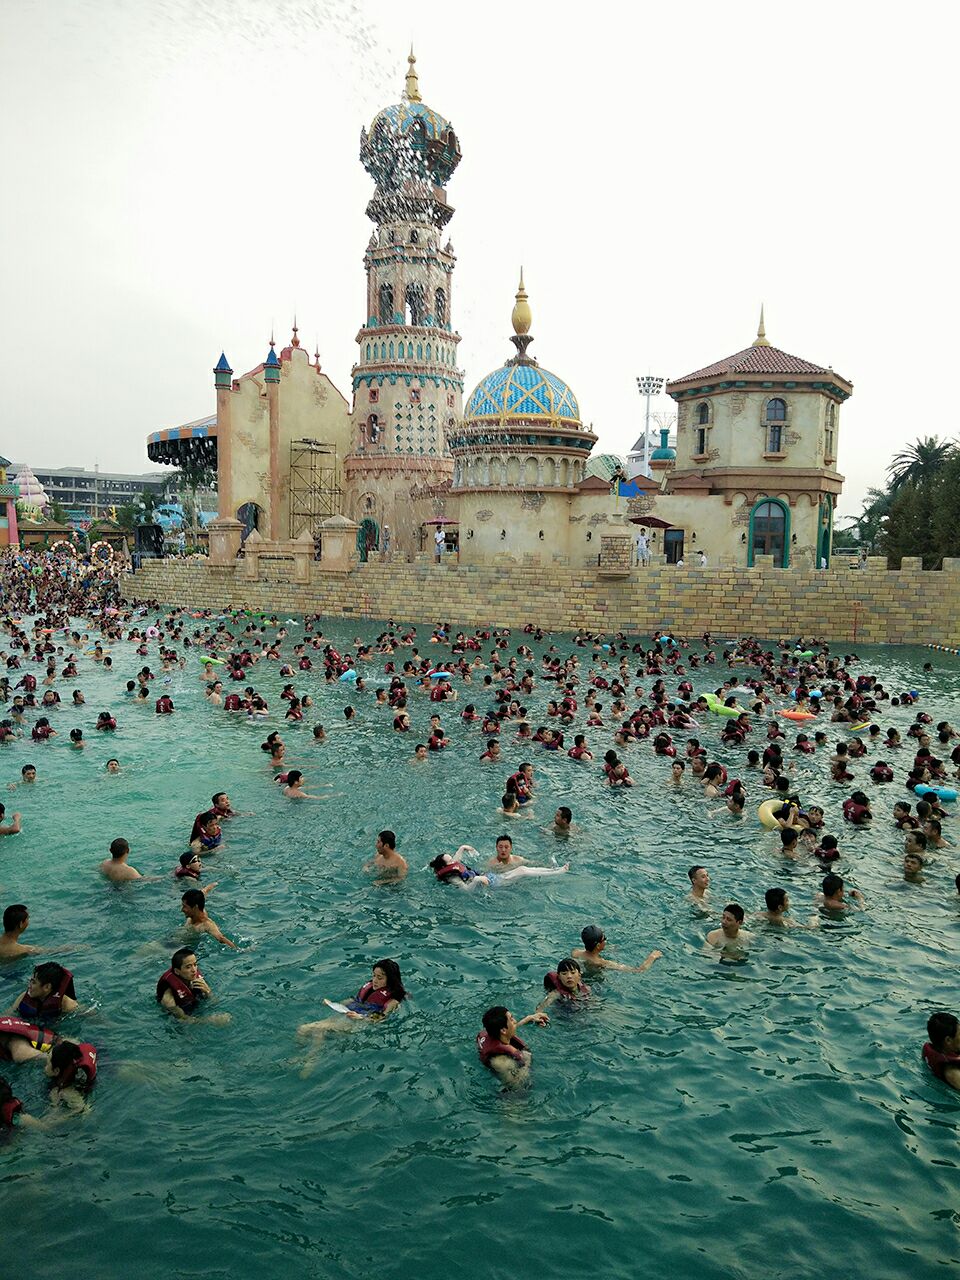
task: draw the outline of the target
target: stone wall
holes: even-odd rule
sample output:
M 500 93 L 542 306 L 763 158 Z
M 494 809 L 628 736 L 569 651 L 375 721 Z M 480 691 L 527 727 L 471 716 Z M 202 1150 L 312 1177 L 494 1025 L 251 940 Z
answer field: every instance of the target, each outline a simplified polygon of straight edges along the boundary
M 658 627 L 692 635 L 708 629 L 720 635 L 753 634 L 770 637 L 803 633 L 839 643 L 935 643 L 960 646 L 960 560 L 945 560 L 943 572 L 922 572 L 919 560 L 904 560 L 899 571 L 888 571 L 882 559 L 872 559 L 863 571 L 844 565 L 829 570 L 775 569 L 761 557 L 753 569 L 661 565 L 632 569 L 624 578 L 600 579 L 597 569 L 513 565 L 501 567 L 444 565 L 374 562 L 337 574 L 311 563 L 309 584 L 293 584 L 275 561 L 261 561 L 257 581 L 246 580 L 241 564 L 218 567 L 201 560 L 149 561 L 123 584 L 126 598 L 152 599 L 199 609 L 245 608 L 286 614 L 303 612 L 432 623 L 440 618 L 469 627 L 498 624 L 516 627 L 530 621 L 552 630 L 622 630 L 646 634 Z

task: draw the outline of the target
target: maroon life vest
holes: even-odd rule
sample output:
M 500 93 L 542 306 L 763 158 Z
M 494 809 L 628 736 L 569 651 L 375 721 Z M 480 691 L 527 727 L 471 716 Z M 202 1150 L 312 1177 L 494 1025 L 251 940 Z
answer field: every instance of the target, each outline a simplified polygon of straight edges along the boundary
M 483 1066 L 489 1066 L 492 1058 L 498 1056 L 506 1056 L 523 1065 L 523 1052 L 527 1047 L 523 1041 L 517 1036 L 512 1037 L 509 1044 L 494 1039 L 484 1030 L 477 1034 L 476 1041 L 478 1053 Z
M 228 711 L 238 711 L 241 709 L 240 698 L 238 694 L 234 693 L 228 695 L 224 701 L 224 709 Z
M 562 998 L 573 1000 L 585 998 L 590 995 L 590 988 L 582 982 L 577 990 L 572 991 L 565 986 L 557 972 L 551 971 L 544 976 L 544 988 L 555 992 Z
M 954 1065 L 960 1068 L 960 1055 L 949 1055 L 935 1049 L 931 1042 L 925 1042 L 922 1051 L 922 1055 L 929 1068 L 938 1079 L 944 1080 L 944 1073 L 947 1067 Z
M 0 1127 L 12 1128 L 14 1123 L 14 1116 L 22 1110 L 22 1104 L 19 1099 L 12 1097 L 0 1105 Z
M 878 766 L 873 767 L 870 772 L 871 777 L 874 781 L 881 782 L 887 782 L 895 780 L 893 770 L 886 766 Z
M 197 1007 L 198 998 L 194 990 L 170 968 L 158 979 L 156 995 L 157 1001 L 161 1002 L 167 989 L 171 992 L 178 1008 L 183 1012 L 189 1014 Z
M 76 999 L 73 976 L 69 970 L 64 969 L 59 987 L 41 1002 L 37 1004 L 25 993 L 18 1006 L 18 1013 L 25 1019 L 41 1016 L 56 1017 L 62 1012 L 62 1000 L 65 996 L 72 999 Z
M 842 809 L 844 819 L 855 824 L 860 824 L 864 821 L 864 816 L 869 814 L 868 808 L 848 798 L 843 804 Z
M 435 872 L 437 879 L 442 882 L 453 877 L 461 878 L 465 880 L 474 878 L 476 873 L 459 861 L 454 861 L 445 865 Z
M 25 1039 L 31 1046 L 42 1052 L 47 1052 L 51 1049 L 56 1038 L 55 1034 L 48 1029 L 39 1027 L 20 1018 L 6 1016 L 0 1018 L 0 1036 L 12 1036 Z M 10 1058 L 9 1052 L 0 1045 L 0 1058 Z
M 64 1070 L 56 1083 L 61 1089 L 72 1085 L 82 1092 L 91 1088 L 96 1077 L 97 1069 L 97 1050 L 90 1044 L 84 1043 L 77 1046 L 81 1052 L 81 1056 L 70 1063 Z
M 355 1000 L 362 1004 L 373 1005 L 381 1009 L 385 1008 L 394 998 L 387 988 L 377 990 L 373 988 L 372 982 L 367 982 L 357 993 Z

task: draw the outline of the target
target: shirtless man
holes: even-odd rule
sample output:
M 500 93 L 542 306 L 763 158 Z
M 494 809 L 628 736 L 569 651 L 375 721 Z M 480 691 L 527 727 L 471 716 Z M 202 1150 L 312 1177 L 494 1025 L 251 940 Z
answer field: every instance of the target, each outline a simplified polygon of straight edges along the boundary
M 21 814 L 18 812 L 13 812 L 10 824 L 4 824 L 5 810 L 5 806 L 0 802 L 0 836 L 16 834 L 21 831 Z
M 391 830 L 386 829 L 379 833 L 375 842 L 375 856 L 362 868 L 365 872 L 379 875 L 380 879 L 374 883 L 390 883 L 399 881 L 406 877 L 409 865 L 396 849 L 396 834 Z
M 862 893 L 856 889 L 851 889 L 850 894 L 852 902 L 846 901 L 846 893 L 843 879 L 838 875 L 831 873 L 824 877 L 822 884 L 822 892 L 815 894 L 815 904 L 828 910 L 844 912 L 853 909 L 865 909 L 865 901 Z
M 207 914 L 205 910 L 206 895 L 200 889 L 191 889 L 183 892 L 181 909 L 188 927 L 207 934 L 217 941 L 233 949 L 237 946 L 223 934 L 217 925 Z
M 110 849 L 111 857 L 101 862 L 99 870 L 105 877 L 115 883 L 119 883 L 143 878 L 140 872 L 126 862 L 130 851 L 128 841 L 123 838 L 117 838 L 111 842 Z
M 488 869 L 506 871 L 512 868 L 526 865 L 526 859 L 513 853 L 513 841 L 509 835 L 504 834 L 497 838 L 495 847 L 496 851 L 495 856 L 490 859 L 487 864 Z
M 787 891 L 780 887 L 776 887 L 765 890 L 765 910 L 757 913 L 756 918 L 761 921 L 778 927 L 791 928 L 804 927 L 800 922 L 791 918 L 787 918 L 785 913 L 789 911 L 791 906 Z M 815 916 L 810 922 L 810 927 L 816 927 L 819 923 L 819 919 Z
M 573 826 L 573 819 L 572 810 L 567 806 L 561 806 L 556 810 L 552 827 L 548 829 L 554 834 L 560 836 L 566 836 L 571 834 Z
M 730 903 L 724 908 L 721 919 L 721 927 L 710 931 L 706 936 L 706 945 L 721 950 L 721 955 L 734 956 L 740 954 L 753 938 L 742 927 L 745 912 L 738 903 Z
M 690 902 L 704 910 L 709 909 L 708 893 L 710 881 L 709 872 L 704 866 L 696 865 L 689 869 L 687 874 L 691 884 L 691 889 L 687 897 Z
M 2 914 L 3 932 L 0 936 L 0 959 L 13 959 L 32 954 L 42 954 L 44 949 L 20 943 L 20 937 L 29 925 L 29 912 L 24 904 L 14 904 L 7 907 Z
M 606 948 L 607 939 L 602 929 L 592 925 L 584 928 L 581 932 L 582 948 L 574 949 L 571 953 L 572 957 L 587 966 L 610 969 L 624 972 L 641 973 L 647 971 L 662 955 L 662 951 L 652 950 L 640 966 L 631 966 L 604 958 L 601 953 Z

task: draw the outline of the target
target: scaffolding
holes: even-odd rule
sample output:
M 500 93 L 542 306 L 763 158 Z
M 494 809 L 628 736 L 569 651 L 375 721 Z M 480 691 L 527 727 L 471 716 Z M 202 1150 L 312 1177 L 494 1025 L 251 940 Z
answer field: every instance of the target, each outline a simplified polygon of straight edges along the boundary
M 311 439 L 292 440 L 290 447 L 289 488 L 290 492 L 289 515 L 289 538 L 296 538 L 307 528 L 313 533 L 315 540 L 319 539 L 321 522 L 341 511 L 342 490 L 337 482 L 337 458 L 335 445 Z

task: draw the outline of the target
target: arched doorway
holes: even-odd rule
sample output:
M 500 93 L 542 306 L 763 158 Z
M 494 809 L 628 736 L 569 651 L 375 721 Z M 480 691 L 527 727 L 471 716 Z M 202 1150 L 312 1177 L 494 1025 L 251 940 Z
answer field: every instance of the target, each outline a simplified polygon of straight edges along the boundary
M 756 555 L 773 555 L 775 567 L 784 568 L 788 566 L 790 524 L 789 509 L 780 499 L 762 498 L 754 506 L 750 514 L 748 557 L 748 566 L 752 567 Z
M 242 526 L 241 541 L 244 542 L 250 533 L 255 529 L 259 530 L 262 513 L 262 509 L 255 502 L 246 502 L 237 510 L 236 517 Z
M 379 550 L 379 527 L 376 521 L 371 518 L 364 518 L 359 525 L 357 535 L 357 548 L 361 562 L 366 562 L 370 551 Z
M 832 536 L 833 505 L 829 497 L 824 497 L 821 501 L 819 511 L 817 556 L 816 567 L 829 567 L 831 554 Z

